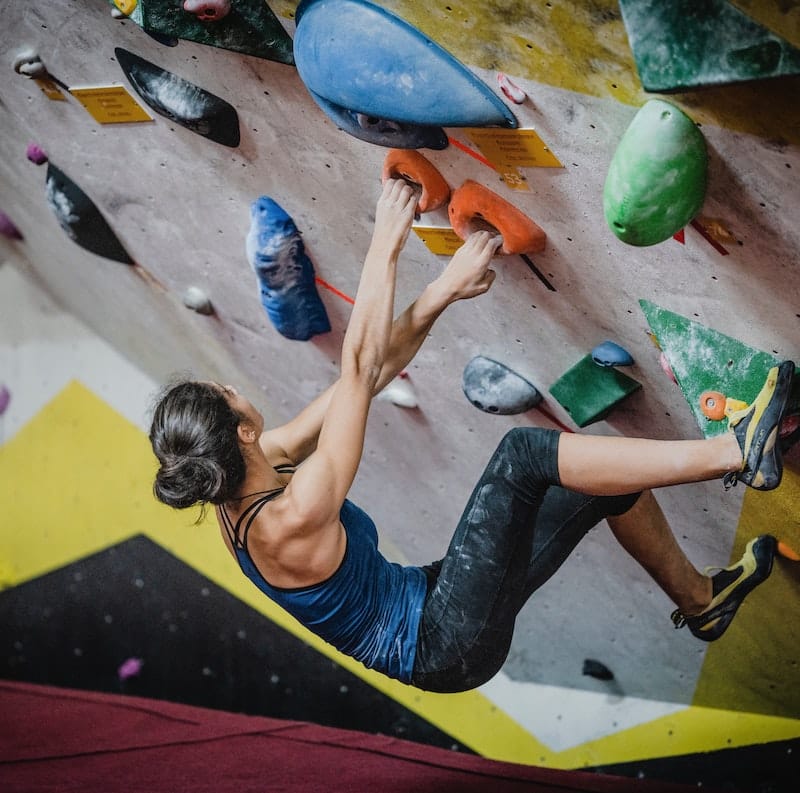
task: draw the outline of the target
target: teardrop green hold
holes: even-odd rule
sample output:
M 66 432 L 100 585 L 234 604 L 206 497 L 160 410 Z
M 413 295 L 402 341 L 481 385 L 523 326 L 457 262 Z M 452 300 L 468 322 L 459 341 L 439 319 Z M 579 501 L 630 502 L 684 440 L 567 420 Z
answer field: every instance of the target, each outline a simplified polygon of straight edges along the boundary
M 707 178 L 707 153 L 704 138 L 694 122 L 676 106 L 662 100 L 653 99 L 647 102 L 636 115 L 620 141 L 609 168 L 604 188 L 603 201 L 605 218 L 615 236 L 629 244 L 639 246 L 653 245 L 669 238 L 685 226 L 698 212 L 704 201 Z

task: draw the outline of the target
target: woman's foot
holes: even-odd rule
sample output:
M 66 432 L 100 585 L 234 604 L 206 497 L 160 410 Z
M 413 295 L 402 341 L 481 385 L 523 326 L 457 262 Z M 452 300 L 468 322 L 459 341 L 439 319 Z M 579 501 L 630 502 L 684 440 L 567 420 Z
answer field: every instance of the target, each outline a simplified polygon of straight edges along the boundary
M 762 535 L 748 542 L 743 556 L 736 564 L 719 570 L 712 578 L 712 599 L 707 608 L 695 615 L 685 615 L 679 610 L 673 611 L 671 618 L 676 628 L 688 626 L 693 635 L 702 640 L 709 642 L 720 638 L 731 622 L 743 600 L 756 586 L 764 581 L 770 574 L 777 545 L 776 539 L 770 535 Z
M 741 450 L 743 463 L 740 470 L 727 474 L 723 480 L 727 489 L 739 481 L 758 490 L 771 490 L 779 485 L 782 475 L 782 463 L 781 446 L 778 442 L 780 423 L 786 408 L 794 373 L 794 362 L 785 361 L 769 371 L 765 384 L 756 398 L 750 406 L 731 415 L 729 419 L 729 428 L 734 434 Z

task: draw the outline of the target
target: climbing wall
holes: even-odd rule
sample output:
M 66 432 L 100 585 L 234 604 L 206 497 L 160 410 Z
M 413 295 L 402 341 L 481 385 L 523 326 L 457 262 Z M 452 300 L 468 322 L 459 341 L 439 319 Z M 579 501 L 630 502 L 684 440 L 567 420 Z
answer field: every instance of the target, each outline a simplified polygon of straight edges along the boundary
M 619 7 L 607 3 L 383 4 L 456 56 L 513 114 L 519 130 L 443 126 L 447 147 L 423 150 L 454 190 L 470 180 L 486 186 L 530 217 L 548 235 L 544 251 L 496 259 L 497 282 L 486 296 L 450 308 L 407 371 L 418 408 L 375 402 L 362 469 L 351 495 L 375 517 L 386 554 L 402 562 L 425 563 L 441 555 L 474 482 L 497 441 L 510 426 L 579 426 L 569 403 L 585 386 L 559 401 L 551 390 L 603 340 L 614 340 L 633 356 L 633 366 L 614 369 L 635 382 L 620 402 L 582 431 L 675 438 L 701 437 L 692 407 L 661 368 L 641 299 L 772 356 L 800 358 L 798 191 L 800 117 L 797 76 L 664 95 L 699 124 L 708 152 L 707 192 L 698 216 L 674 237 L 644 248 L 628 245 L 611 232 L 602 209 L 605 178 L 618 143 L 649 94 L 643 91 Z M 109 2 L 1 4 L 0 206 L 20 235 L 0 238 L 4 266 L 39 286 L 134 364 L 154 388 L 177 370 L 236 384 L 262 407 L 269 422 L 285 420 L 336 377 L 340 347 L 369 234 L 386 149 L 344 133 L 316 103 L 292 64 L 183 38 L 172 47 L 147 34 L 135 20 L 113 19 Z M 737 632 L 709 649 L 670 626 L 670 603 L 600 526 L 521 615 L 511 655 L 502 673 L 479 693 L 442 702 L 346 669 L 463 746 L 495 757 L 564 767 L 603 766 L 795 738 L 800 735 L 796 621 L 770 617 L 797 599 L 797 567 L 781 560 L 768 587 L 736 619 Z M 31 565 L 15 534 L 2 530 L 5 594 L 139 534 L 190 568 L 286 631 L 294 630 L 223 571 L 212 526 L 189 528 L 194 516 L 150 515 L 147 448 L 142 443 L 147 397 L 128 436 L 92 360 L 80 359 L 71 374 L 82 386 L 53 388 L 10 437 L 3 437 L 2 482 L 22 500 L 33 498 L 19 474 L 57 430 L 110 407 L 107 432 L 126 435 L 141 520 L 83 542 L 80 518 L 64 520 L 71 549 L 43 566 Z M 670 489 L 657 494 L 680 540 L 696 565 L 728 564 L 750 535 L 773 528 L 798 544 L 797 487 L 800 464 L 795 446 L 781 491 L 756 497 L 713 483 Z M 315 287 L 332 329 L 303 341 L 288 339 L 268 314 L 246 250 L 253 200 L 271 197 L 293 219 L 317 278 Z M 151 108 L 134 89 L 118 48 L 193 86 L 203 107 L 236 114 L 239 143 Z M 500 363 L 534 387 L 544 399 L 524 413 L 500 416 L 476 409 L 462 392 L 464 369 L 477 356 Z M 131 260 L 117 261 L 82 247 L 66 233 L 76 225 L 48 204 L 48 168 L 80 187 Z M 403 254 L 397 304 L 412 300 L 448 261 L 436 246 L 452 244 L 446 208 L 423 215 Z M 147 120 L 102 124 L 85 107 L 96 88 L 107 113 L 121 86 Z M 25 48 L 35 49 L 54 82 L 48 89 L 11 67 Z M 797 15 L 761 8 L 758 23 L 791 42 Z M 269 3 L 289 38 L 295 34 L 294 2 Z M 13 344 L 7 354 L 36 382 L 34 352 Z M 86 513 L 75 481 L 55 514 Z M 501 71 L 525 94 L 521 105 L 509 100 L 497 81 Z M 598 660 L 613 673 L 613 681 L 582 674 L 586 659 Z M 24 302 L 3 303 L 3 326 L 33 328 L 14 319 Z M 33 141 L 50 161 L 38 166 L 25 155 Z M 200 314 L 183 303 L 189 288 L 208 300 L 187 301 L 212 311 Z M 94 457 L 90 446 L 65 466 L 69 470 Z M 66 453 L 80 437 L 63 436 L 54 447 Z M 47 471 L 52 488 L 64 471 L 56 464 Z M 14 525 L 32 520 L 22 508 Z M 758 627 L 758 647 L 746 637 Z

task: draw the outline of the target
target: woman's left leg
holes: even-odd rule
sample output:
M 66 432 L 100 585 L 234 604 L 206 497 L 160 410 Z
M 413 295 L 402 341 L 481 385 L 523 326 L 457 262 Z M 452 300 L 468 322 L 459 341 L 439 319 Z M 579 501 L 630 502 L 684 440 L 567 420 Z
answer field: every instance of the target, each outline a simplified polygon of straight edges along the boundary
M 517 613 L 532 590 L 551 575 L 590 528 L 607 516 L 628 510 L 637 496 L 595 497 L 568 492 L 558 487 L 557 452 L 561 435 L 555 431 L 520 427 L 506 434 L 471 495 L 444 560 L 428 568 L 430 584 L 419 633 L 413 683 L 420 688 L 443 692 L 463 691 L 480 685 L 492 677 L 502 665 L 509 651 Z M 537 571 L 532 585 L 530 569 Z

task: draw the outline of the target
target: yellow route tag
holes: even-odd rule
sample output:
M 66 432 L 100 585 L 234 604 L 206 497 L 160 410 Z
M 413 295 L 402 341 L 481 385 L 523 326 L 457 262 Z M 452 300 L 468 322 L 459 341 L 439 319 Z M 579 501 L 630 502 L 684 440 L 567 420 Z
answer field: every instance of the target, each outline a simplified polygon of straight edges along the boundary
M 57 84 L 51 79 L 47 77 L 41 78 L 34 78 L 36 84 L 48 99 L 56 101 L 66 101 L 66 97 Z
M 452 228 L 442 227 L 412 226 L 413 230 L 431 252 L 437 255 L 453 255 L 464 242 L 455 232 Z
M 472 128 L 467 131 L 468 137 L 480 150 L 485 157 L 502 173 L 511 172 L 520 167 L 548 167 L 559 168 L 563 166 L 533 129 L 512 129 Z
M 84 107 L 96 121 L 102 124 L 145 122 L 153 121 L 152 117 L 139 105 L 124 86 L 93 86 L 87 87 L 70 88 L 70 92 Z

